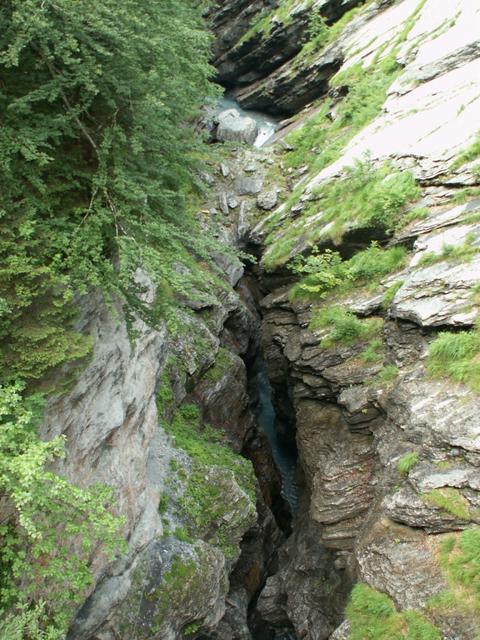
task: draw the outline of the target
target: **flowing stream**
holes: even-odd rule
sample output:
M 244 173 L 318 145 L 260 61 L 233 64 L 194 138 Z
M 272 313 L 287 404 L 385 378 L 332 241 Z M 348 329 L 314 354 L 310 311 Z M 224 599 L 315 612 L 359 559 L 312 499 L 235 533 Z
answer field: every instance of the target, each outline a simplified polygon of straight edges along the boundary
M 216 112 L 219 113 L 228 109 L 234 109 L 239 112 L 241 116 L 245 117 L 247 116 L 255 120 L 258 126 L 258 134 L 254 144 L 257 149 L 265 145 L 272 137 L 278 128 L 278 120 L 271 116 L 260 112 L 245 110 L 231 97 L 227 95 L 219 100 L 216 107 Z
M 269 441 L 275 463 L 281 475 L 282 481 L 282 496 L 288 504 L 292 513 L 295 514 L 298 506 L 298 494 L 296 480 L 297 452 L 283 441 L 276 427 L 276 415 L 272 400 L 272 392 L 263 360 L 259 355 L 254 364 L 251 384 L 255 387 L 258 398 L 254 410 L 258 423 Z

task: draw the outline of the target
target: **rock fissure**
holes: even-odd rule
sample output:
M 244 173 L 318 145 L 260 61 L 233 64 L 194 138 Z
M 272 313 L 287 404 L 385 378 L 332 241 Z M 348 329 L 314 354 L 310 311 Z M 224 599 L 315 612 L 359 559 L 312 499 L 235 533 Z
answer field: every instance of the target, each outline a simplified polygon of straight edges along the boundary
M 475 639 L 479 631 L 478 608 L 468 591 L 468 607 L 458 604 L 466 586 L 452 575 L 449 551 L 480 524 L 479 342 L 475 327 L 480 313 L 478 263 L 480 200 L 468 190 L 458 202 L 458 189 L 480 185 L 474 158 L 451 173 L 452 159 L 465 150 L 476 130 L 473 117 L 478 83 L 459 71 L 475 63 L 475 46 L 461 48 L 466 61 L 444 69 L 441 52 L 456 48 L 448 39 L 470 38 L 466 23 L 479 15 L 473 6 L 410 0 L 368 2 L 282 2 L 230 0 L 209 11 L 217 38 L 215 57 L 220 81 L 236 88 L 241 106 L 299 115 L 277 130 L 272 145 L 253 148 L 262 122 L 278 125 L 261 114 L 247 114 L 229 102 L 210 126 L 214 150 L 209 174 L 202 177 L 212 190 L 203 214 L 220 222 L 215 232 L 222 241 L 253 253 L 257 261 L 218 258 L 225 279 L 214 303 L 192 302 L 175 333 L 136 321 L 137 341 L 130 343 L 124 321 L 115 322 L 99 304 L 85 310 L 85 329 L 98 339 L 92 360 L 69 396 L 51 400 L 42 435 L 68 433 L 71 444 L 60 472 L 117 486 L 129 547 L 127 557 L 110 564 L 98 558 L 94 583 L 70 630 L 69 640 L 290 640 Z M 373 109 L 356 130 L 351 122 L 372 97 L 362 78 L 371 65 L 396 67 L 382 107 Z M 367 222 L 349 221 L 342 227 L 324 217 L 325 185 L 344 184 L 336 199 L 363 213 L 376 197 L 379 204 Z M 324 17 L 329 30 L 346 15 L 333 41 L 300 55 L 310 36 L 310 9 Z M 378 267 L 387 251 L 396 245 L 405 253 L 389 268 Z M 356 91 L 344 130 L 330 128 Z M 312 98 L 329 101 L 323 118 L 321 105 L 298 113 Z M 372 617 L 369 597 L 381 599 L 382 613 Z M 421 75 L 431 62 L 441 71 Z M 299 148 L 306 164 L 291 160 Z M 293 295 L 302 282 L 308 295 Z M 349 197 L 357 188 L 360 205 Z M 300 271 L 290 270 L 297 257 Z M 328 148 L 328 163 L 320 156 Z

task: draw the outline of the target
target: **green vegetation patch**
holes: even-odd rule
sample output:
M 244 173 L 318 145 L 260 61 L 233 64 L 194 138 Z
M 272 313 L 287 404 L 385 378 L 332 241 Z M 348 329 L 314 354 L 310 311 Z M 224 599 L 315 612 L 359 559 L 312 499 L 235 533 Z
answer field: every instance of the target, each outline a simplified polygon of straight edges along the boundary
M 188 298 L 213 300 L 208 286 L 214 281 L 212 251 L 225 250 L 197 223 L 195 202 L 204 190 L 197 176 L 207 149 L 190 126 L 209 95 L 215 97 L 208 60 L 210 39 L 201 16 L 200 7 L 185 0 L 163 0 L 160 4 L 131 3 L 120 12 L 116 0 L 44 3 L 39 11 L 37 0 L 5 0 L 0 15 L 0 58 L 2 126 L 0 130 L 0 190 L 3 196 L 0 208 L 0 384 L 18 379 L 37 380 L 54 367 L 88 355 L 92 343 L 72 328 L 80 295 L 100 288 L 110 302 L 114 294 L 152 322 Z M 151 304 L 145 302 L 145 287 L 138 282 L 138 268 L 146 269 L 157 286 L 157 299 Z M 175 42 L 168 41 L 172 30 L 179 35 Z
M 387 249 L 382 249 L 376 242 L 372 242 L 369 248 L 359 252 L 347 261 L 343 261 L 339 253 L 328 250 L 320 254 L 315 250 L 306 258 L 298 256 L 291 262 L 290 269 L 293 273 L 304 276 L 301 280 L 292 287 L 290 294 L 292 299 L 305 299 L 313 301 L 324 298 L 328 295 L 348 293 L 355 286 L 363 286 L 373 289 L 377 287 L 382 278 L 404 266 L 407 253 L 406 249 L 400 246 Z
M 235 452 L 222 442 L 222 435 L 210 427 L 201 423 L 198 408 L 194 405 L 183 405 L 170 421 L 164 425 L 166 431 L 174 437 L 175 445 L 187 452 L 193 462 L 192 469 L 186 481 L 186 489 L 179 501 L 182 516 L 186 517 L 186 528 L 176 532 L 183 540 L 199 538 L 220 547 L 227 557 L 234 557 L 237 550 L 236 544 L 232 542 L 239 527 L 244 524 L 245 518 L 250 519 L 254 513 L 254 506 L 256 499 L 256 480 L 251 463 Z M 233 483 L 233 479 L 244 493 L 240 496 Z
M 308 119 L 302 126 L 287 137 L 287 141 L 294 149 L 285 156 L 285 166 L 297 168 L 307 165 L 311 175 L 318 173 L 329 164 L 339 158 L 344 147 L 360 130 L 378 116 L 385 101 L 388 88 L 402 69 L 393 58 L 389 58 L 366 69 L 360 65 L 356 65 L 337 77 L 340 83 L 349 86 L 349 93 L 336 109 L 336 119 L 332 122 L 328 115 L 333 105 L 328 98 L 314 117 Z
M 303 238 L 306 244 L 312 246 L 322 240 L 330 239 L 338 243 L 347 229 L 379 229 L 387 233 L 391 232 L 400 221 L 408 204 L 420 196 L 420 190 L 412 173 L 407 171 L 397 171 L 387 164 L 375 170 L 368 161 L 357 161 L 354 166 L 345 168 L 345 178 L 332 180 L 313 189 L 310 200 L 298 220 L 291 222 L 289 227 L 281 231 L 272 232 L 267 239 L 269 246 L 263 261 L 266 269 L 271 270 L 285 263 L 299 238 Z
M 170 568 L 162 577 L 162 583 L 145 597 L 155 605 L 154 623 L 159 630 L 170 608 L 181 605 L 183 598 L 187 597 L 198 589 L 202 589 L 202 574 L 196 561 L 192 559 L 185 559 L 177 555 L 173 556 Z
M 382 369 L 369 383 L 373 385 L 388 385 L 394 381 L 398 377 L 399 373 L 398 367 L 392 364 L 387 364 Z
M 215 360 L 213 366 L 208 369 L 203 378 L 211 382 L 217 382 L 222 379 L 227 372 L 231 369 L 234 357 L 227 349 L 220 347 Z
M 254 503 L 255 493 L 256 482 L 251 463 L 235 452 L 222 442 L 223 436 L 217 431 L 206 425 L 202 425 L 199 415 L 199 409 L 194 405 L 183 405 L 170 422 L 166 422 L 162 425 L 174 438 L 176 446 L 186 451 L 193 461 L 209 468 L 214 467 L 231 471 L 239 485 Z
M 365 350 L 360 354 L 360 358 L 367 363 L 371 363 L 380 362 L 384 357 L 384 346 L 382 340 L 378 339 L 375 339 L 370 342 Z
M 388 287 L 383 296 L 382 302 L 382 306 L 384 309 L 388 309 L 392 303 L 394 298 L 396 294 L 400 289 L 404 283 L 404 280 L 399 280 Z
M 455 159 L 450 168 L 452 171 L 460 168 L 466 164 L 473 161 L 480 157 L 480 134 L 478 134 L 476 140 L 464 151 Z
M 473 527 L 467 529 L 458 535 L 449 537 L 442 543 L 440 554 L 440 563 L 448 578 L 450 588 L 450 592 L 444 595 L 444 604 L 447 604 L 447 609 L 453 603 L 456 609 L 464 609 L 474 614 L 478 621 L 480 617 L 480 527 Z
M 0 637 L 28 637 L 37 638 L 35 624 L 40 624 L 45 631 L 45 639 L 52 640 L 62 639 L 76 609 L 86 596 L 93 580 L 90 568 L 92 555 L 102 551 L 110 560 L 126 549 L 122 534 L 124 520 L 114 515 L 115 498 L 112 488 L 99 485 L 83 488 L 77 487 L 49 470 L 53 462 L 65 456 L 63 437 L 56 437 L 47 442 L 38 439 L 37 429 L 42 416 L 43 402 L 40 396 L 21 397 L 22 387 L 18 385 L 11 387 L 0 387 L 0 495 L 7 496 L 14 516 L 0 522 L 0 613 L 4 615 L 0 627 Z
M 325 213 L 322 217 L 322 223 L 334 223 L 328 234 L 332 238 L 340 238 L 346 227 L 359 228 L 376 228 L 391 231 L 399 221 L 407 204 L 417 198 L 421 193 L 412 173 L 407 171 L 397 171 L 387 164 L 376 171 L 368 161 L 357 161 L 354 166 L 346 169 L 345 176 L 342 180 L 333 180 L 312 190 L 313 203 L 309 206 L 314 210 L 320 210 Z
M 465 384 L 476 392 L 480 392 L 480 330 L 478 326 L 471 331 L 451 332 L 441 332 L 435 340 L 431 343 L 428 354 L 427 365 L 428 371 L 431 376 L 436 378 L 449 377 L 456 382 Z
M 339 158 L 348 142 L 361 130 L 378 116 L 385 101 L 388 88 L 402 70 L 396 59 L 396 52 L 414 25 L 425 0 L 421 0 L 408 20 L 389 54 L 380 59 L 386 45 L 378 51 L 372 64 L 366 69 L 359 63 L 339 72 L 330 82 L 331 86 L 349 87 L 348 94 L 339 104 L 335 104 L 335 116 L 332 121 L 333 102 L 329 99 L 320 104 L 317 113 L 308 119 L 286 139 L 294 149 L 285 155 L 285 166 L 296 168 L 307 166 L 308 170 L 307 180 Z M 380 211 L 368 207 L 368 193 L 364 193 L 367 206 L 363 214 L 361 184 L 354 184 L 356 193 L 352 196 L 348 184 L 361 172 L 352 167 L 346 181 L 335 181 L 319 188 L 320 202 L 311 205 L 299 220 L 284 222 L 282 230 L 278 229 L 279 218 L 273 215 L 268 224 L 267 251 L 262 262 L 269 271 L 284 264 L 294 250 L 296 246 L 305 233 L 307 243 L 313 245 L 323 236 L 339 241 L 346 225 L 388 228 L 401 226 L 403 217 L 399 214 L 404 205 L 418 196 L 419 192 L 412 175 L 407 172 L 396 172 L 387 169 L 386 173 L 392 173 L 391 178 L 373 190 L 380 199 Z M 297 204 L 303 192 L 301 184 L 291 195 L 284 208 L 288 211 Z M 311 26 L 319 42 L 328 37 L 323 24 L 319 20 Z M 324 213 L 308 230 L 308 219 L 315 213 Z M 377 175 L 379 184 L 387 176 Z M 378 194 L 377 188 L 389 193 Z M 323 228 L 331 222 L 326 233 Z M 330 212 L 325 205 L 332 204 Z
M 397 469 L 401 475 L 406 476 L 414 467 L 417 463 L 419 459 L 419 452 L 409 452 L 402 456 L 397 463 Z
M 312 331 L 326 328 L 330 329 L 328 336 L 322 339 L 321 345 L 327 348 L 332 346 L 336 343 L 351 344 L 363 340 L 367 340 L 382 330 L 384 321 L 380 318 L 374 318 L 360 319 L 354 314 L 343 307 L 337 306 L 338 307 L 323 308 L 315 311 L 309 326 Z
M 463 496 L 459 490 L 451 487 L 445 487 L 447 488 L 436 489 L 422 495 L 422 499 L 425 503 L 448 513 L 461 520 L 470 521 L 471 519 L 469 504 L 468 500 Z
M 308 29 L 308 40 L 297 55 L 294 62 L 296 66 L 310 63 L 331 43 L 337 39 L 348 24 L 363 10 L 365 5 L 372 1 L 368 0 L 365 4 L 351 9 L 344 14 L 339 20 L 331 25 L 328 25 L 318 9 L 311 12 Z
M 480 252 L 480 246 L 476 246 L 474 243 L 478 240 L 477 236 L 472 232 L 467 235 L 463 244 L 457 245 L 443 244 L 442 249 L 440 253 L 428 252 L 422 257 L 419 264 L 422 266 L 427 266 L 441 262 L 450 262 L 457 263 L 470 261 L 474 256 Z
M 276 8 L 260 12 L 254 22 L 243 36 L 239 39 L 234 48 L 238 48 L 244 43 L 258 35 L 264 38 L 268 36 L 273 25 L 272 21 L 274 17 L 285 26 L 291 23 L 293 19 L 292 12 L 295 6 L 299 4 L 299 0 L 282 0 Z M 304 9 L 308 10 L 313 3 L 313 0 L 307 0 Z
M 409 610 L 399 613 L 396 609 L 392 600 L 385 594 L 380 592 L 365 584 L 356 584 L 353 589 L 346 611 L 346 616 L 350 624 L 350 640 L 441 640 L 442 636 L 440 632 L 421 612 L 414 610 Z

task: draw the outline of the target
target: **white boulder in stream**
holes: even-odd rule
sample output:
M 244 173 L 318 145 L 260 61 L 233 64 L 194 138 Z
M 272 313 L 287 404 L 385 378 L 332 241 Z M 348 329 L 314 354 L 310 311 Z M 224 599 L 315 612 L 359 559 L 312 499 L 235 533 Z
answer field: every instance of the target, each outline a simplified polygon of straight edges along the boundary
M 243 142 L 249 144 L 254 144 L 258 134 L 258 128 L 257 124 L 253 118 L 247 116 L 243 116 L 235 109 L 228 109 L 219 113 L 216 118 L 218 125 L 216 133 L 217 140 L 222 142 L 229 141 Z

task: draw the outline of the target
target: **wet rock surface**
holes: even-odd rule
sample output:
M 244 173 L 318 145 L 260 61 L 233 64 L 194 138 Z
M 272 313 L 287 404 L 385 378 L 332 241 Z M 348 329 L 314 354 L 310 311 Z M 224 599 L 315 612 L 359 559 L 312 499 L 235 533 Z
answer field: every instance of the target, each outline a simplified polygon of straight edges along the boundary
M 246 117 L 242 117 L 239 112 L 234 109 L 223 111 L 216 117 L 217 126 L 215 134 L 217 140 L 221 142 L 231 141 L 242 142 L 249 144 L 253 144 L 258 134 L 258 130 L 256 122 L 252 118 Z

